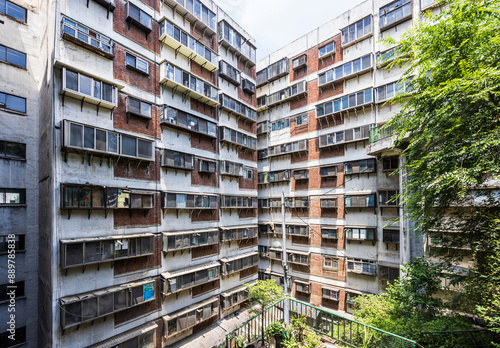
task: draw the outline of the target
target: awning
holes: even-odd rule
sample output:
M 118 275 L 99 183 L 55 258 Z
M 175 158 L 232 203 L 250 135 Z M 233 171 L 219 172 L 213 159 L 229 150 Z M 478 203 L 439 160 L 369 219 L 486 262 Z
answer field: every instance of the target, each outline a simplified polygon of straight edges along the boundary
M 60 304 L 64 305 L 90 298 L 101 296 L 103 295 L 120 291 L 133 287 L 135 287 L 154 282 L 155 281 L 152 277 L 151 279 L 147 279 L 140 281 L 134 282 L 106 288 L 100 289 L 94 291 L 60 298 Z
M 301 280 L 296 280 L 298 279 L 294 280 L 296 283 L 307 285 L 310 285 L 310 282 Z
M 109 236 L 95 237 L 84 238 L 70 239 L 63 239 L 59 241 L 63 244 L 78 243 L 85 242 L 89 242 L 105 240 L 109 240 L 124 239 L 132 238 L 151 237 L 155 235 L 151 233 L 144 233 L 142 234 L 118 235 Z
M 177 270 L 173 271 L 165 272 L 161 273 L 162 277 L 166 279 L 168 279 L 199 271 L 216 267 L 220 267 L 220 263 L 216 261 L 212 261 L 212 262 L 205 263 L 200 265 L 190 267 Z
M 400 268 L 400 264 L 398 263 L 389 262 L 383 261 L 379 261 L 378 264 L 380 266 L 382 266 L 394 268 L 398 268 L 398 269 Z
M 188 230 L 181 231 L 163 232 L 161 233 L 165 236 L 172 236 L 190 234 L 200 233 L 217 232 L 218 230 L 218 228 L 205 228 L 207 229 Z
M 269 251 L 278 251 L 282 252 L 284 250 L 281 248 L 269 248 Z
M 224 292 L 222 293 L 221 294 L 222 297 L 227 297 L 233 294 L 247 289 L 248 288 L 244 285 L 242 285 Z M 249 285 L 254 285 L 256 284 L 255 280 L 254 282 L 249 283 Z
M 87 347 L 88 348 L 113 348 L 121 343 L 122 343 L 140 335 L 148 332 L 157 328 L 158 328 L 158 325 L 154 323 L 148 323 L 135 328 L 101 342 Z
M 344 226 L 344 229 L 349 228 L 358 228 L 369 229 L 367 228 L 377 229 L 377 226 L 368 226 L 364 225 L 366 226 L 356 225 L 347 225 L 349 226 Z
M 220 227 L 221 230 L 231 230 L 235 229 L 252 228 L 258 228 L 258 225 L 242 225 L 240 226 L 228 226 Z
M 287 250 L 287 253 L 291 254 L 295 254 L 309 256 L 310 254 L 310 252 L 306 252 L 293 250 Z
M 369 293 L 364 293 L 360 291 L 356 290 L 349 289 L 345 289 L 345 293 L 346 292 L 354 294 L 361 295 L 367 294 Z
M 257 255 L 260 253 L 256 251 L 256 252 L 249 253 L 245 254 L 238 255 L 230 257 L 222 258 L 219 260 L 222 262 L 229 262 L 240 259 L 251 256 Z
M 216 298 L 213 298 L 200 302 L 194 304 L 190 306 L 184 308 L 176 312 L 171 313 L 162 317 L 166 321 L 180 316 L 189 312 L 205 306 L 214 302 L 218 302 L 218 296 L 214 297 Z
M 341 290 L 338 288 L 327 286 L 322 286 L 322 289 L 325 289 L 331 291 L 338 292 Z

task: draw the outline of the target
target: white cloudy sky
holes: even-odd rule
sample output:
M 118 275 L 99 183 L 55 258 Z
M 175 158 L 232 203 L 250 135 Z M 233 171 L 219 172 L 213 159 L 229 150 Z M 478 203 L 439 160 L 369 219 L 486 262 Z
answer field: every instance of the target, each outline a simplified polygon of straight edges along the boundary
M 250 34 L 257 40 L 257 59 L 260 59 L 334 18 L 365 0 L 215 0 L 215 2 Z

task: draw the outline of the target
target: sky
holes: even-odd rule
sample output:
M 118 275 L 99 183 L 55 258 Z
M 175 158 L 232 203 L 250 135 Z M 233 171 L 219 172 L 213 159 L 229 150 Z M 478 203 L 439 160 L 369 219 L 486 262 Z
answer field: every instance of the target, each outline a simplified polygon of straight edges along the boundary
M 239 24 L 256 40 L 257 48 L 257 60 L 264 58 L 278 49 L 295 40 L 348 10 L 365 0 L 215 0 L 215 2 Z

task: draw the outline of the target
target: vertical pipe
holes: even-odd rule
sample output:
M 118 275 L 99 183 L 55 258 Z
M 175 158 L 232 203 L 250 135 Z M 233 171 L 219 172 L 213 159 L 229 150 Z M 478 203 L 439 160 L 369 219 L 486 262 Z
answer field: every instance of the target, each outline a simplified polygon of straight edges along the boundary
M 282 255 L 283 259 L 284 281 L 284 292 L 285 298 L 283 302 L 284 320 L 284 324 L 287 325 L 289 324 L 289 311 L 288 288 L 288 267 L 287 263 L 286 240 L 286 235 L 285 212 L 285 198 L 284 191 L 282 191 L 281 203 L 282 209 L 282 244 L 283 250 Z

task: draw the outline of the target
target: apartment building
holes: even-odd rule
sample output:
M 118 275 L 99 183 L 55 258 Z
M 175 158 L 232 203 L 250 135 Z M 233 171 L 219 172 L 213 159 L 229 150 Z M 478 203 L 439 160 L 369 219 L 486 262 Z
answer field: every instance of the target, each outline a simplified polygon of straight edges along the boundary
M 239 309 L 244 301 L 245 284 L 257 280 L 257 157 L 255 75 L 256 56 L 254 39 L 211 1 L 185 0 L 94 0 L 90 1 L 55 1 L 52 20 L 54 47 L 49 51 L 51 111 L 41 115 L 40 137 L 44 138 L 40 153 L 40 216 L 40 285 L 39 325 L 38 340 L 27 341 L 29 347 L 164 347 L 190 335 Z
M 402 0 L 392 1 L 373 0 L 364 2 L 259 61 L 256 74 L 258 119 L 259 250 L 260 254 L 259 279 L 274 279 L 283 284 L 281 206 L 280 198 L 283 191 L 286 197 L 286 221 L 288 276 L 290 291 L 295 298 L 341 313 L 352 312 L 352 300 L 361 294 L 380 292 L 399 276 L 401 264 L 423 254 L 423 238 L 413 236 L 413 224 L 403 218 L 402 208 L 394 198 L 401 189 L 402 175 L 390 175 L 400 166 L 399 149 L 393 149 L 394 137 L 377 132 L 377 128 L 401 108 L 385 102 L 396 94 L 409 88 L 407 82 L 398 82 L 403 72 L 400 68 L 384 69 L 397 53 L 397 47 L 386 47 L 380 39 L 390 36 L 396 39 L 416 21 L 421 18 L 421 11 L 435 7 L 433 1 Z

